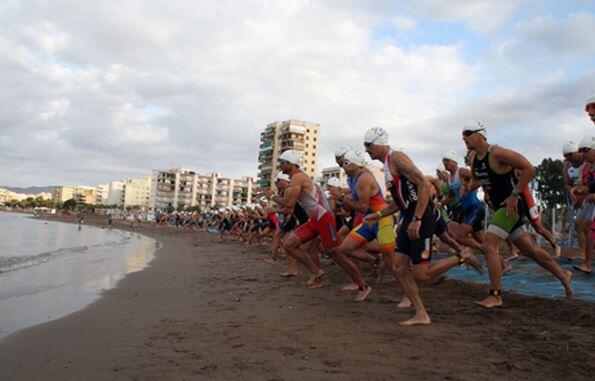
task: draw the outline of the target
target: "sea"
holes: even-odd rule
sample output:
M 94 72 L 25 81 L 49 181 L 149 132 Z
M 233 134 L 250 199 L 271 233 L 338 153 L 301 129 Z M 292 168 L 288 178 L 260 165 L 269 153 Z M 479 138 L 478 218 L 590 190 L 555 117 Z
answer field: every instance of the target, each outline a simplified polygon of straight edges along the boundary
M 153 239 L 135 233 L 100 228 L 91 226 L 39 220 L 27 214 L 4 212 L 0 212 L 0 338 L 22 329 L 62 317 L 82 309 L 100 297 L 102 292 L 114 287 L 126 275 L 143 269 L 150 263 L 159 244 Z

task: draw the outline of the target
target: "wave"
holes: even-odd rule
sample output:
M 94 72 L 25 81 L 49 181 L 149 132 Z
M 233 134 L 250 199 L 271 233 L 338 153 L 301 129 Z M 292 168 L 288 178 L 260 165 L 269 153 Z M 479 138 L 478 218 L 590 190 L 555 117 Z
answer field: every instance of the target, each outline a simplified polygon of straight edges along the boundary
M 5 257 L 7 256 L 0 256 L 0 274 L 7 272 L 14 271 L 42 264 L 61 256 L 85 252 L 92 248 L 121 246 L 128 243 L 131 239 L 131 237 L 125 237 L 118 241 L 112 241 L 99 243 L 91 245 L 76 246 L 72 247 L 59 249 L 54 251 L 46 252 L 35 255 Z

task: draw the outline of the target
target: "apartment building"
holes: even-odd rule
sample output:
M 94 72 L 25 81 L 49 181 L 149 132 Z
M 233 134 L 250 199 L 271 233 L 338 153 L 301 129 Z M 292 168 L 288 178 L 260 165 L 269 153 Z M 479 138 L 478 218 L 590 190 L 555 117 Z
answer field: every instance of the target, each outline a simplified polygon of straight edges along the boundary
M 139 206 L 143 208 L 148 208 L 149 204 L 150 193 L 151 187 L 151 176 L 146 178 L 138 179 L 128 179 L 124 182 L 121 201 L 121 205 L 125 207 Z
M 192 207 L 198 206 L 204 209 L 211 207 L 228 207 L 252 202 L 252 195 L 254 191 L 254 182 L 252 178 L 246 177 L 239 179 L 226 178 L 215 172 L 205 175 L 200 175 L 193 171 L 179 168 L 164 170 L 157 170 L 153 172 L 149 203 L 149 210 L 154 211 Z
M 318 160 L 320 125 L 315 123 L 306 122 L 295 120 L 288 120 L 286 121 L 278 121 L 268 124 L 260 136 L 259 164 L 258 181 L 260 186 L 265 187 L 270 187 L 274 179 L 280 170 L 278 163 L 279 156 L 286 150 L 295 150 L 301 153 L 302 161 L 301 169 L 314 180 L 317 172 Z

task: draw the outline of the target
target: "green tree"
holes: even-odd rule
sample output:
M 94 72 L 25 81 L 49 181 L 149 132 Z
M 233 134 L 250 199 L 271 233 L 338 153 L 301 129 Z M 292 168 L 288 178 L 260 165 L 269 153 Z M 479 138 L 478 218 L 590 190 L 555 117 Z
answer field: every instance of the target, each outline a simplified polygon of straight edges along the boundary
M 537 173 L 535 179 L 537 183 L 537 191 L 546 209 L 542 211 L 542 222 L 546 228 L 551 229 L 552 215 L 554 209 L 558 220 L 567 218 L 565 211 L 566 197 L 566 190 L 563 179 L 563 161 L 556 159 L 546 158 L 536 167 Z

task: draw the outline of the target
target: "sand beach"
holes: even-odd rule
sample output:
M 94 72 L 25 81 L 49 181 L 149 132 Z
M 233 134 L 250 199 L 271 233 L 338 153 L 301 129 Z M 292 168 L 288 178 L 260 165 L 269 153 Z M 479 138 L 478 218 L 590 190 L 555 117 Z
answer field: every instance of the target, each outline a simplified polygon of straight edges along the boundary
M 260 260 L 268 254 L 265 248 L 244 246 L 237 243 L 222 243 L 212 234 L 142 226 L 133 230 L 160 241 L 162 245 L 147 268 L 127 276 L 90 306 L 71 315 L 20 331 L 0 340 L 0 380 L 305 380 L 495 380 L 572 380 L 591 379 L 595 373 L 595 305 L 575 300 L 554 300 L 507 294 L 504 308 L 486 311 L 472 303 L 487 293 L 485 286 L 450 280 L 423 286 L 421 290 L 434 325 L 421 327 L 401 327 L 396 324 L 411 315 L 411 311 L 396 309 L 401 293 L 394 280 L 387 276 L 382 284 L 376 286 L 368 301 L 359 304 L 352 301 L 353 296 L 338 290 L 347 281 L 336 267 L 324 262 L 329 273 L 323 290 L 304 289 L 305 271 L 297 278 L 285 279 L 278 276 L 285 263 L 271 268 Z M 102 225 L 106 222 L 103 218 L 89 216 L 86 223 Z M 75 217 L 47 217 L 73 223 Z M 128 229 L 127 225 L 117 223 L 116 228 Z

